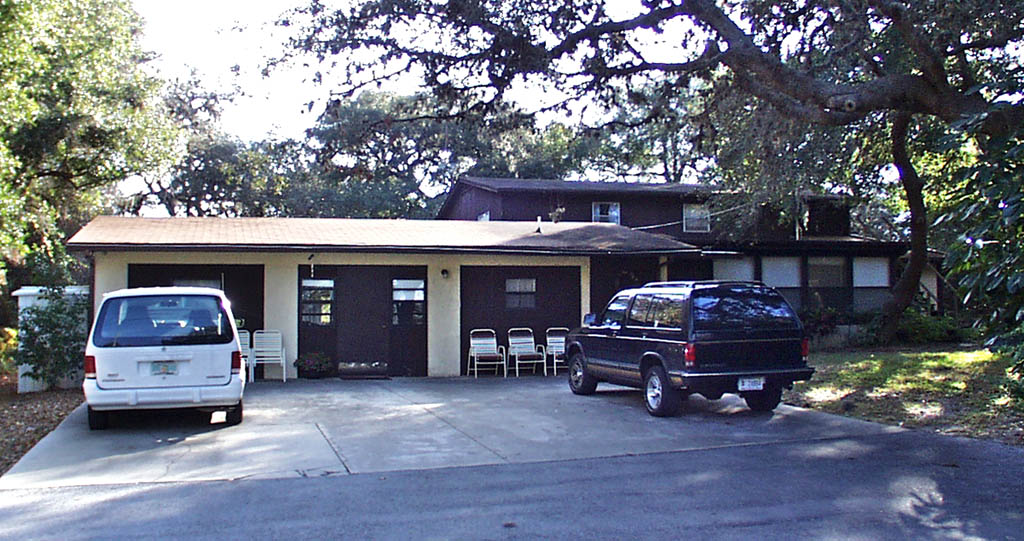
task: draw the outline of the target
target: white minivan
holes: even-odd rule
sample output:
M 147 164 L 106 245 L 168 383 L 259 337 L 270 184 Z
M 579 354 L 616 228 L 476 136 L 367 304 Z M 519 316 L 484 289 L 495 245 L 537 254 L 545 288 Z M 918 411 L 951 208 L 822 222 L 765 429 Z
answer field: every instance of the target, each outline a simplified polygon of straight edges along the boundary
M 155 287 L 118 290 L 105 295 L 98 311 L 86 346 L 84 392 L 88 408 L 89 427 L 93 430 L 107 428 L 110 411 L 142 409 L 188 408 L 206 412 L 226 410 L 228 425 L 242 422 L 245 379 L 236 326 L 228 299 L 221 290 L 198 287 Z

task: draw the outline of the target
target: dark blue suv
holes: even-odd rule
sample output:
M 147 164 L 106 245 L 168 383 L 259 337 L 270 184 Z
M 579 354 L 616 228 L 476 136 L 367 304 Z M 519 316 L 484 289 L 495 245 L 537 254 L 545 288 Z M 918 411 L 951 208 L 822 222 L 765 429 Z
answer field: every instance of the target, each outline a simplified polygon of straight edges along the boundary
M 572 392 L 583 395 L 595 392 L 597 384 L 602 381 L 644 389 L 645 407 L 653 416 L 675 415 L 684 397 L 694 392 L 716 401 L 725 393 L 739 393 L 753 411 L 772 411 L 780 402 L 782 389 L 791 387 L 793 382 L 809 379 L 815 370 L 807 365 L 808 345 L 802 323 L 786 300 L 774 289 L 757 282 L 660 282 L 618 292 L 600 314 L 588 314 L 582 327 L 571 331 L 566 344 L 569 361 L 569 384 Z

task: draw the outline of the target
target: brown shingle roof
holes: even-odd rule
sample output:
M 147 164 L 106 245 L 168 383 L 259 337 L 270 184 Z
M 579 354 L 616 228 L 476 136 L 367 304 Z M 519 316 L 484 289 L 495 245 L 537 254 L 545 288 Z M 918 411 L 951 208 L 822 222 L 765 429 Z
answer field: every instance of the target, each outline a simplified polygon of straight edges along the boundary
M 94 219 L 68 241 L 68 247 L 78 250 L 110 250 L 293 251 L 442 252 L 543 253 L 570 255 L 672 253 L 698 252 L 696 247 L 663 236 L 646 233 L 615 225 L 580 222 L 496 222 L 308 218 L 143 218 L 102 216 Z

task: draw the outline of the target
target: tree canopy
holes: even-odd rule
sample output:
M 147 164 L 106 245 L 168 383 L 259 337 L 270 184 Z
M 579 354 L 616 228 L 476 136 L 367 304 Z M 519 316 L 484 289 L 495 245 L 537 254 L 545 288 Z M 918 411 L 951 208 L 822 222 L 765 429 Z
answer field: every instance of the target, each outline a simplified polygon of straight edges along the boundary
M 914 142 L 922 123 L 935 122 L 952 128 L 965 117 L 976 117 L 975 143 L 983 147 L 988 137 L 1000 137 L 1024 119 L 1024 107 L 1017 104 L 1022 83 L 1018 49 L 1024 29 L 1024 3 L 1011 0 L 903 3 L 885 0 L 786 0 L 649 0 L 631 4 L 584 0 L 567 3 L 556 0 L 457 0 L 429 3 L 407 0 L 358 0 L 335 9 L 315 0 L 280 23 L 298 28 L 291 45 L 295 51 L 315 54 L 321 61 L 335 63 L 344 57 L 347 95 L 406 76 L 420 76 L 440 104 L 442 115 L 486 114 L 524 88 L 545 88 L 547 93 L 532 100 L 537 110 L 570 109 L 579 99 L 615 112 L 634 102 L 639 93 L 663 98 L 649 101 L 646 121 L 655 122 L 674 110 L 669 103 L 701 81 L 710 89 L 707 104 L 732 103 L 733 120 L 765 106 L 791 123 L 754 121 L 769 118 L 758 113 L 742 122 L 716 122 L 712 107 L 688 120 L 699 136 L 729 137 L 732 148 L 758 149 L 758 139 L 769 140 L 777 151 L 784 139 L 793 145 L 841 143 L 837 150 L 850 159 L 856 146 L 878 148 L 878 135 L 887 142 L 885 151 L 897 171 L 909 220 L 911 255 L 887 311 L 889 335 L 898 316 L 911 301 L 927 258 L 928 215 L 925 200 L 926 179 L 915 168 Z M 771 160 L 786 156 L 777 152 L 733 162 L 763 175 Z M 814 127 L 846 127 L 845 133 L 828 132 Z M 734 128 L 753 125 L 758 129 L 743 134 Z M 761 177 L 751 181 L 770 185 L 773 179 Z M 609 122 L 608 115 L 597 115 L 598 122 Z
M 8 269 L 26 262 L 25 256 L 34 252 L 47 253 L 49 259 L 62 258 L 60 246 L 66 231 L 73 230 L 110 202 L 109 191 L 115 183 L 167 160 L 173 151 L 174 129 L 163 110 L 159 92 L 162 82 L 146 74 L 143 67 L 148 58 L 137 44 L 141 23 L 128 0 L 34 1 L 0 0 L 0 143 L 0 245 L 3 249 L 0 282 L 5 284 Z

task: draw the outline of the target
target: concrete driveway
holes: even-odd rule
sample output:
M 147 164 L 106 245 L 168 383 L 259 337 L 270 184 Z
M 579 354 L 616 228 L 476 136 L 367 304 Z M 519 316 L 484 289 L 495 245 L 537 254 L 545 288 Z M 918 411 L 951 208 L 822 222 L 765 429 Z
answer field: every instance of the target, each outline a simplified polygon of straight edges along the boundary
M 0 489 L 210 480 L 272 479 L 609 457 L 790 442 L 813 442 L 901 431 L 894 428 L 782 405 L 772 414 L 751 413 L 737 396 L 729 395 L 715 403 L 693 396 L 677 418 L 653 418 L 646 414 L 638 391 L 602 385 L 593 397 L 572 396 L 563 377 L 530 378 L 350 380 L 260 382 L 247 387 L 245 421 L 239 426 L 226 426 L 220 413 L 210 425 L 176 412 L 129 414 L 115 417 L 113 427 L 105 431 L 88 431 L 83 405 L 0 479 Z

